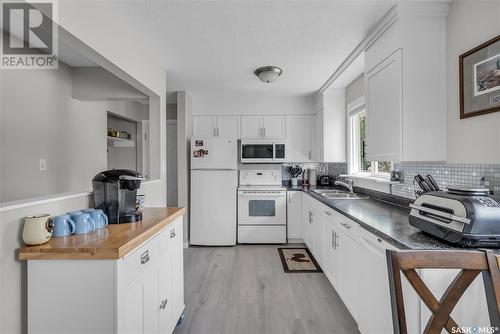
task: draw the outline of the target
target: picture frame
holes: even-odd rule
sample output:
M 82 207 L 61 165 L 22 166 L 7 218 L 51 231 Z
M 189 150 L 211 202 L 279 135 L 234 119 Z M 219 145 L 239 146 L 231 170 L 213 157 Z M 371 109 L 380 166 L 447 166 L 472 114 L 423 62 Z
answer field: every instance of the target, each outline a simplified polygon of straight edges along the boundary
M 499 35 L 466 52 L 459 56 L 459 73 L 460 95 L 460 119 L 472 117 L 500 111 L 500 35 Z

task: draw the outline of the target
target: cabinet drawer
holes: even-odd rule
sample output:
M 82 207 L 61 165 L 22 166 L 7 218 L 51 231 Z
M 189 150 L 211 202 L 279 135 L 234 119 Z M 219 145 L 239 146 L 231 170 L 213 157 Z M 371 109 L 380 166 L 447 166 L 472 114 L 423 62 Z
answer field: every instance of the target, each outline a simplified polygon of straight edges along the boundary
M 176 245 L 180 243 L 182 248 L 183 230 L 182 218 L 178 218 L 178 219 L 169 225 L 168 225 L 166 229 L 160 233 L 159 238 L 159 246 L 160 254 L 164 254 L 172 245 Z
M 125 286 L 126 286 L 135 280 L 144 272 L 150 268 L 153 268 L 158 260 L 159 254 L 158 236 L 155 236 L 138 248 L 138 249 L 124 257 L 119 265 L 119 274 L 122 278 Z

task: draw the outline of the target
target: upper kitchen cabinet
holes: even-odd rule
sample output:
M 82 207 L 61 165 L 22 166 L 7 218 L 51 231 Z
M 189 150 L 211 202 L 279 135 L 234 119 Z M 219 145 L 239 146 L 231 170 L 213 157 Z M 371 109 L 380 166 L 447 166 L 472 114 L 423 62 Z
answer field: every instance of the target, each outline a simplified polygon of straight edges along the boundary
M 340 91 L 324 93 L 319 97 L 317 102 L 320 109 L 314 117 L 312 128 L 312 160 L 319 162 L 346 162 L 346 122 L 345 99 L 345 90 Z
M 400 2 L 393 11 L 393 17 L 388 26 L 366 49 L 365 54 L 367 134 L 366 160 L 374 161 L 446 161 L 447 142 L 446 127 L 447 116 L 446 103 L 446 16 L 448 12 L 449 2 Z
M 311 161 L 312 157 L 312 146 L 311 144 L 312 136 L 313 116 L 305 115 L 286 115 L 286 149 L 287 161 L 294 162 L 304 162 Z
M 241 135 L 242 139 L 285 139 L 285 115 L 266 115 L 264 116 L 241 116 Z
M 198 115 L 193 117 L 193 136 L 200 137 L 200 138 L 217 137 L 240 138 L 240 116 L 212 116 Z

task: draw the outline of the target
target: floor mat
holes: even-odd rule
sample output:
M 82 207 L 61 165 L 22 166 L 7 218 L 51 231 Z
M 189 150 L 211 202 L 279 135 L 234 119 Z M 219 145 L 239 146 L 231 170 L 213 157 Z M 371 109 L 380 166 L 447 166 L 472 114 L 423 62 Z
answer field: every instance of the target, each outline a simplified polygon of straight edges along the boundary
M 278 248 L 278 250 L 283 267 L 284 271 L 287 273 L 301 273 L 322 272 L 321 268 L 307 248 Z

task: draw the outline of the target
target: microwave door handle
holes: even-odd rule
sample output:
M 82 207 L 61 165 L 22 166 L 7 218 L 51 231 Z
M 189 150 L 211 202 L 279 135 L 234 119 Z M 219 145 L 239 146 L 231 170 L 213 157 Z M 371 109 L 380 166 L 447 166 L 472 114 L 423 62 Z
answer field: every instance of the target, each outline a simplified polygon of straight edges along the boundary
M 464 217 L 460 217 L 446 212 L 444 212 L 430 208 L 414 204 L 410 204 L 410 207 L 417 210 L 435 215 L 439 217 L 456 221 L 467 224 L 470 224 L 470 219 Z

